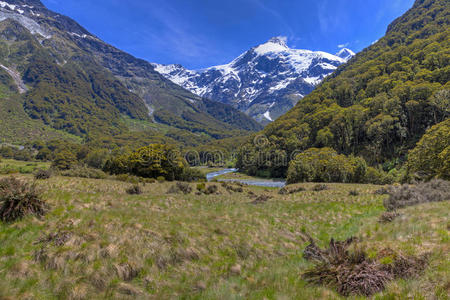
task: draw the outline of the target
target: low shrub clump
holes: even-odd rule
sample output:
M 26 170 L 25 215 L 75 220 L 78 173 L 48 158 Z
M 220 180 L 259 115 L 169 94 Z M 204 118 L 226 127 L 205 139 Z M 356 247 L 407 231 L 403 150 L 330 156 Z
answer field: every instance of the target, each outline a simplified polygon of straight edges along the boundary
M 378 253 L 377 257 L 370 259 L 363 250 L 356 248 L 350 253 L 349 248 L 355 241 L 354 237 L 344 241 L 335 241 L 331 239 L 328 249 L 322 250 L 311 239 L 311 244 L 306 247 L 303 255 L 305 259 L 313 261 L 317 264 L 304 273 L 303 277 L 310 283 L 327 286 L 335 288 L 337 292 L 344 296 L 356 295 L 369 296 L 384 290 L 388 282 L 396 278 L 405 278 L 415 276 L 421 273 L 425 268 L 427 264 L 427 255 L 417 257 L 411 256 L 405 256 L 390 249 L 384 249 Z
M 273 197 L 266 195 L 262 194 L 264 195 L 257 196 L 256 199 L 251 202 L 251 204 L 258 205 L 256 204 L 261 204 L 265 203 Z
M 188 183 L 182 182 L 178 182 L 170 188 L 167 193 L 175 194 L 179 193 L 188 194 L 192 192 L 192 188 Z
M 134 195 L 138 195 L 143 193 L 143 191 L 140 185 L 133 185 L 133 186 L 127 189 L 126 190 L 127 194 Z
M 387 223 L 391 222 L 400 215 L 398 212 L 393 211 L 391 212 L 384 212 L 379 218 L 379 222 L 382 223 Z
M 317 192 L 327 190 L 328 188 L 328 186 L 324 184 L 319 184 L 315 185 L 312 189 L 312 190 Z
M 48 208 L 45 202 L 41 199 L 40 194 L 37 190 L 35 185 L 30 184 L 11 177 L 9 178 L 0 179 L 0 220 L 4 222 L 13 222 L 27 215 L 43 216 Z
M 349 196 L 358 196 L 359 194 L 360 193 L 356 190 L 352 190 L 349 192 Z
M 374 194 L 379 195 L 387 195 L 389 192 L 387 188 L 383 187 L 379 189 L 377 189 L 374 193 Z
M 244 191 L 241 183 L 237 183 L 231 184 L 226 182 L 222 182 L 221 185 L 223 187 L 229 192 L 242 193 Z
M 218 188 L 217 185 L 209 185 L 204 192 L 206 195 L 215 194 L 218 192 Z
M 437 202 L 450 200 L 450 182 L 437 179 L 429 182 L 412 185 L 405 184 L 397 187 L 391 187 L 389 191 L 389 197 L 385 199 L 383 204 L 388 211 L 393 211 L 400 208 L 430 202 Z
M 50 178 L 52 174 L 50 170 L 46 170 L 40 169 L 34 174 L 35 179 L 39 180 L 43 180 L 48 179 Z
M 292 194 L 304 191 L 306 191 L 307 190 L 303 187 L 293 187 L 291 188 L 286 186 L 286 187 L 281 188 L 278 193 L 281 195 Z

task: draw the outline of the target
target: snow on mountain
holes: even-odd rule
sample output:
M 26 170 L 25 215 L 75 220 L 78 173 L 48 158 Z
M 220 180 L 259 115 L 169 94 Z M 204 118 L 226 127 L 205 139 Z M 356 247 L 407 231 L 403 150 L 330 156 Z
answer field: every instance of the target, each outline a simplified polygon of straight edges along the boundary
M 39 24 L 36 21 L 29 17 L 29 15 L 34 16 L 40 16 L 33 11 L 34 7 L 26 4 L 17 4 L 11 3 L 15 1 L 4 2 L 0 0 L 0 22 L 7 19 L 11 19 L 16 21 L 26 28 L 33 34 L 38 34 L 47 39 L 51 37 L 51 34 L 49 33 Z
M 232 105 L 263 123 L 271 122 L 289 110 L 301 99 L 308 94 L 327 76 L 336 70 L 338 66 L 344 63 L 355 54 L 350 49 L 342 49 L 336 56 L 325 52 L 295 49 L 289 48 L 286 43 L 286 38 L 276 37 L 263 44 L 257 46 L 244 53 L 228 64 L 208 68 L 200 70 L 189 70 L 179 65 L 164 65 L 154 64 L 155 70 L 173 82 L 191 91 L 197 95 Z
M 346 61 L 350 60 L 354 55 L 355 57 L 355 53 L 351 50 L 347 48 L 343 48 L 335 55 L 337 56 L 344 59 Z

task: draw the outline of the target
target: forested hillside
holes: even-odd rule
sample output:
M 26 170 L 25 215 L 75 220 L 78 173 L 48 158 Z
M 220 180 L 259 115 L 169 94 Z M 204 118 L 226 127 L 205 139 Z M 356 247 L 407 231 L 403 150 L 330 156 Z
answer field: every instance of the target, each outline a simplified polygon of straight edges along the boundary
M 30 5 L 18 0 L 9 0 L 0 6 L 0 107 L 0 119 L 9 121 L 0 129 L 0 140 L 11 143 L 22 143 L 33 140 L 69 137 L 74 140 L 73 136 L 86 140 L 108 141 L 112 136 L 112 142 L 132 141 L 133 145 L 143 145 L 153 142 L 181 143 L 187 145 L 198 145 L 216 139 L 248 134 L 248 131 L 261 130 L 261 126 L 249 117 L 230 107 L 224 108 L 228 113 L 217 113 L 213 106 L 217 105 L 217 111 L 224 111 L 223 104 L 208 100 L 203 104 L 202 99 L 174 84 L 155 71 L 150 63 L 136 58 L 107 44 L 84 29 L 72 19 L 48 10 L 39 0 Z M 19 137 L 13 132 L 23 132 Z
M 256 143 L 252 140 L 242 147 L 238 166 L 252 173 L 268 173 L 272 176 L 286 176 L 287 164 L 278 164 L 273 158 L 282 156 L 288 161 L 294 158 L 297 153 L 312 147 L 331 147 L 341 154 L 362 156 L 370 165 L 385 164 L 386 169 L 400 165 L 404 161 L 409 150 L 413 148 L 428 128 L 450 117 L 450 63 L 450 2 L 445 0 L 417 0 L 412 8 L 389 26 L 385 36 L 376 43 L 360 53 L 323 82 L 315 91 L 297 104 L 293 109 L 273 123 L 266 127 L 262 134 L 268 138 L 264 143 Z

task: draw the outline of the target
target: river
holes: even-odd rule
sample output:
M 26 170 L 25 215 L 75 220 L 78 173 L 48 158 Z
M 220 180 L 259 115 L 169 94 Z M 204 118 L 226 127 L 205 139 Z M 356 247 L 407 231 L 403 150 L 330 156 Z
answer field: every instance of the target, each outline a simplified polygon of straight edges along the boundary
M 222 182 L 238 182 L 247 185 L 255 186 L 270 187 L 280 188 L 285 186 L 286 182 L 285 181 L 277 180 L 268 180 L 260 179 L 262 180 L 250 179 L 220 179 L 217 181 Z M 225 174 L 237 172 L 239 170 L 235 169 L 226 169 L 218 171 L 209 173 L 206 176 L 208 181 L 210 181 L 214 178 Z

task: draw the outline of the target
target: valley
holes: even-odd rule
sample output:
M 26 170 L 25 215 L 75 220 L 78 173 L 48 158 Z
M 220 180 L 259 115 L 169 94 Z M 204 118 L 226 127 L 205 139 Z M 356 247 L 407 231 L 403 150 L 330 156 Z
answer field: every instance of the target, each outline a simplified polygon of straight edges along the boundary
M 406 0 L 393 3 L 369 0 L 343 7 L 329 1 L 288 1 L 272 6 L 270 2 L 233 0 L 225 1 L 81 1 L 0 0 L 0 300 L 39 299 L 449 299 L 450 291 L 450 6 L 449 0 Z M 81 24 L 60 12 L 57 8 L 79 17 Z

